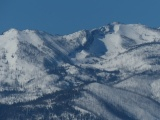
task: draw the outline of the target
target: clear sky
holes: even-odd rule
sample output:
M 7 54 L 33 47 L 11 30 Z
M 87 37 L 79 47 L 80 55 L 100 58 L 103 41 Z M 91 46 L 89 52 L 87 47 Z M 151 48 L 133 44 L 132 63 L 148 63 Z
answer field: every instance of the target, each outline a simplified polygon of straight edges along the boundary
M 20 30 L 27 29 L 33 29 L 45 31 L 49 33 L 56 34 L 67 34 L 83 29 L 90 29 L 102 26 L 112 22 L 131 23 L 139 23 L 144 24 L 151 27 L 160 27 L 160 0 L 0 0 L 0 33 L 7 30 L 11 28 L 15 28 Z

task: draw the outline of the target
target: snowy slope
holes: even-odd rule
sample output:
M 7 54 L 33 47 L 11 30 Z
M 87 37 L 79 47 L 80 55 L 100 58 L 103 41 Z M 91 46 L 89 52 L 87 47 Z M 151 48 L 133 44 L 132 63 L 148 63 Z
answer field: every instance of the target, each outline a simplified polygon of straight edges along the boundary
M 152 120 L 152 119 L 156 120 L 160 119 L 159 113 L 160 109 L 160 106 L 154 101 L 144 96 L 139 95 L 134 93 L 123 90 L 110 87 L 109 86 L 96 83 L 94 83 L 85 87 L 85 90 L 82 97 L 79 99 L 75 101 L 78 106 L 86 109 L 95 113 L 99 116 L 103 117 L 105 119 L 110 119 L 108 120 L 117 119 L 139 119 L 139 120 L 143 119 L 148 120 Z
M 79 119 L 83 118 L 94 119 L 112 119 L 160 119 L 158 112 L 160 109 L 160 58 L 160 29 L 153 29 L 143 25 L 137 24 L 121 24 L 115 22 L 102 27 L 90 30 L 84 30 L 76 32 L 72 34 L 60 36 L 61 35 L 51 35 L 42 31 L 26 30 L 21 31 L 14 29 L 9 30 L 0 35 L 0 103 L 4 105 L 4 108 L 8 111 L 4 117 L 4 119 L 11 119 L 13 118 L 6 118 L 5 116 L 10 116 L 10 110 L 15 107 L 18 110 L 24 109 L 26 112 L 23 113 L 18 111 L 19 115 L 31 119 L 38 119 L 39 116 L 26 116 L 29 108 L 29 112 L 49 109 L 52 111 L 52 115 L 47 115 L 52 118 L 67 117 L 68 119 L 73 118 Z M 41 111 L 36 114 L 42 115 L 45 119 L 47 113 Z M 1 113 L 4 111 L 0 109 Z

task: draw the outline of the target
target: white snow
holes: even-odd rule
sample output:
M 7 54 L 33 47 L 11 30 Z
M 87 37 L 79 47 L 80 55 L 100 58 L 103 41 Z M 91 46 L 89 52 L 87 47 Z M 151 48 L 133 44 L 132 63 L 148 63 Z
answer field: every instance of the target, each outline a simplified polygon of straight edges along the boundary
M 9 91 L 17 91 L 13 94 L 9 94 L 7 97 L 0 94 L 0 103 L 11 104 L 19 102 L 24 102 L 36 99 L 46 94 L 52 93 L 74 87 L 81 90 L 79 86 L 84 89 L 81 91 L 81 96 L 73 98 L 75 108 L 83 113 L 92 113 L 95 115 L 100 116 L 106 119 L 122 119 L 124 116 L 127 119 L 131 118 L 140 119 L 160 119 L 159 113 L 160 109 L 159 105 L 160 101 L 160 78 L 159 80 L 160 62 L 159 58 L 160 54 L 160 31 L 137 24 L 128 24 L 128 25 L 116 23 L 113 23 L 106 26 L 88 31 L 82 30 L 69 35 L 59 36 L 55 36 L 42 32 L 27 30 L 19 31 L 15 29 L 11 29 L 0 36 L 0 92 Z M 115 111 L 121 114 L 117 116 L 114 111 Z M 89 35 L 92 38 L 88 39 Z
M 6 58 L 9 64 L 9 66 L 11 69 L 15 69 L 16 65 L 16 62 L 17 58 L 16 54 L 18 42 L 17 38 L 18 40 L 18 31 L 15 29 L 10 29 L 9 31 L 4 33 L 4 35 L 1 35 L 0 38 L 0 47 L 1 49 L 4 48 L 6 52 L 6 54 L 5 52 Z
M 117 33 L 119 30 L 120 25 L 119 24 L 115 24 L 117 25 L 114 25 L 114 33 Z
M 88 53 L 84 50 L 82 50 L 82 51 L 76 54 L 76 59 L 81 60 L 85 59 L 89 54 L 90 53 Z
M 153 101 L 147 98 L 134 93 L 118 89 L 113 88 L 105 85 L 94 83 L 84 88 L 92 93 L 90 94 L 95 98 L 93 99 L 98 98 L 99 101 L 97 101 L 98 103 L 92 100 L 92 104 L 96 105 L 92 108 L 88 108 L 88 109 L 92 109 L 94 108 L 97 110 L 99 110 L 96 112 L 100 114 L 105 118 L 111 119 L 105 116 L 108 112 L 106 110 L 106 114 L 103 114 L 103 111 L 100 111 L 98 108 L 98 107 L 103 108 L 103 102 L 100 101 L 104 101 L 107 103 L 105 104 L 110 104 L 113 108 L 111 109 L 116 109 L 119 111 L 123 111 L 124 114 L 125 112 L 128 116 L 133 117 L 136 119 L 145 119 L 147 120 L 160 118 L 159 113 L 160 107 Z M 88 100 L 88 98 L 82 98 L 84 100 Z M 82 101 L 81 99 L 77 102 L 77 103 Z M 89 103 L 89 101 L 85 101 L 88 102 L 85 104 Z M 85 103 L 81 103 L 82 105 Z M 89 105 L 85 106 L 88 107 L 88 106 Z M 105 111 L 107 108 L 106 106 L 106 108 Z M 89 96 L 88 94 L 87 96 Z
M 160 80 L 158 80 L 154 81 L 151 85 L 151 89 L 153 96 L 156 100 L 160 102 Z

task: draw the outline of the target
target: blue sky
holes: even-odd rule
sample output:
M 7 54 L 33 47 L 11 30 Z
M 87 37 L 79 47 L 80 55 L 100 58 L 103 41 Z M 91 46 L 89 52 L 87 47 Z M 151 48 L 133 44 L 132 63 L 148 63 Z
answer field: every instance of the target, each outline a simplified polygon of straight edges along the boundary
M 102 26 L 112 22 L 131 23 L 139 23 L 144 24 L 151 27 L 160 27 L 160 13 L 159 15 L 160 7 L 160 0 L 0 0 L 0 33 L 7 30 L 11 28 L 15 28 L 20 30 L 27 29 L 33 29 L 45 31 L 49 33 L 56 34 L 67 34 L 83 29 L 90 29 Z

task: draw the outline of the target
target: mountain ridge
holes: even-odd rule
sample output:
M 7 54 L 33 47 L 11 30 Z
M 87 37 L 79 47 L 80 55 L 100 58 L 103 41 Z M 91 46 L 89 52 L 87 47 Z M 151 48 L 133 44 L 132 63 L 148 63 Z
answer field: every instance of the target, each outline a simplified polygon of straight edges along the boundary
M 26 118 L 31 119 L 59 119 L 63 118 L 72 119 L 93 119 L 97 120 L 114 119 L 160 119 L 158 111 L 160 110 L 160 93 L 159 91 L 160 77 L 159 73 L 160 69 L 160 52 L 158 52 L 160 49 L 160 33 L 159 29 L 153 29 L 144 25 L 136 24 L 123 24 L 115 22 L 104 26 L 90 30 L 84 30 L 76 32 L 72 34 L 64 35 L 52 35 L 42 31 L 26 30 L 21 31 L 14 29 L 4 32 L 0 37 L 1 42 L 0 47 L 0 103 L 2 108 L 0 108 L 2 119 L 18 119 L 17 112 L 22 119 Z M 14 107 L 15 109 L 14 116 L 10 115 Z M 51 113 L 43 111 L 48 111 L 47 110 L 52 111 Z M 7 112 L 3 112 L 3 107 Z M 22 108 L 25 112 L 21 112 Z M 31 114 L 29 117 L 28 112 Z

